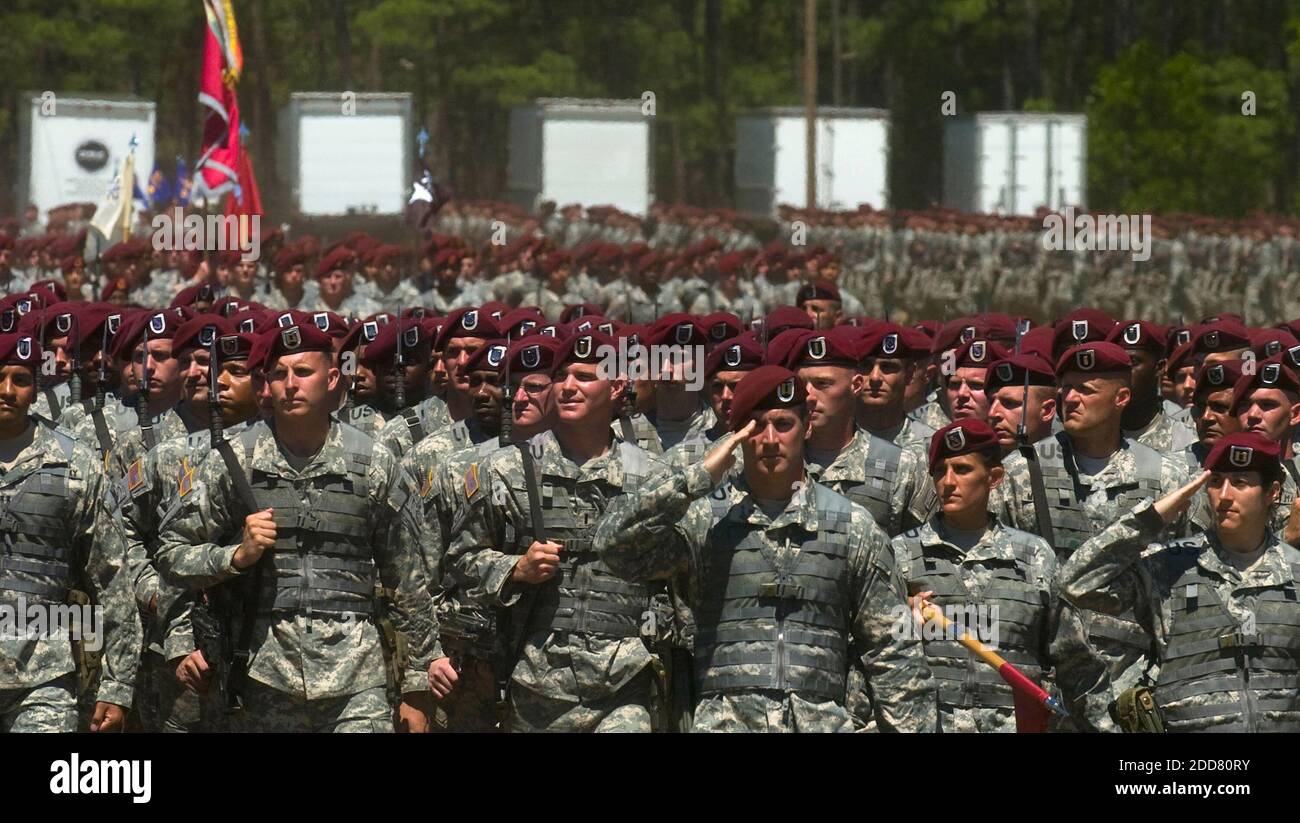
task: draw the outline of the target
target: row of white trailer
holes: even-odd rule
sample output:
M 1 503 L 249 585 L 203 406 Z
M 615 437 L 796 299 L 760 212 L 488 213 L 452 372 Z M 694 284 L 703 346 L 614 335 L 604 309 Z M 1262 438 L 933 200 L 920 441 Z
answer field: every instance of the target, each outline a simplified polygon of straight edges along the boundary
M 278 165 L 290 181 L 293 205 L 302 216 L 400 213 L 410 189 L 417 149 L 409 94 L 295 92 L 279 117 Z M 547 98 L 513 108 L 509 123 L 508 199 L 528 209 L 545 200 L 586 205 L 606 204 L 634 214 L 645 214 L 654 199 L 654 112 L 642 101 Z M 983 113 L 947 119 L 943 144 L 944 205 L 966 211 L 1028 216 L 1040 208 L 1086 207 L 1086 118 L 1079 114 Z M 97 202 L 107 191 L 133 136 L 137 139 L 135 164 L 142 186 L 154 163 L 155 106 L 152 102 L 99 95 L 92 97 L 42 93 L 20 108 L 19 169 L 14 192 L 19 203 L 35 203 L 42 211 L 69 202 Z M 817 116 L 817 207 L 822 209 L 889 208 L 889 112 L 878 109 L 822 107 Z M 806 207 L 805 117 L 802 108 L 765 108 L 736 118 L 735 177 L 737 209 L 755 215 L 772 215 L 780 205 Z M 170 162 L 162 164 L 169 177 L 176 171 Z

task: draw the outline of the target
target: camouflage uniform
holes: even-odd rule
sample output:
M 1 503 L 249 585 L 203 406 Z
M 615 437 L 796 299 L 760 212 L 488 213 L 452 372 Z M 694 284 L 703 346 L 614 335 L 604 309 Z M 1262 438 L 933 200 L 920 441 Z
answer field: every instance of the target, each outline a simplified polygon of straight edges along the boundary
M 930 441 L 936 430 L 919 420 L 906 415 L 901 424 L 893 429 L 874 431 L 867 430 L 875 436 L 893 443 L 901 448 L 906 448 L 910 446 L 919 446 L 923 450 L 928 450 Z
M 386 415 L 370 405 L 359 403 L 339 410 L 335 415 L 339 420 L 371 437 L 377 438 L 387 421 Z
M 390 450 L 400 458 L 409 451 L 413 443 L 417 443 L 432 433 L 452 423 L 446 404 L 440 397 L 430 396 L 414 406 L 404 409 L 377 428 L 376 441 Z
M 819 467 L 809 463 L 807 467 L 811 478 L 866 508 L 878 525 L 891 537 L 926 520 L 930 498 L 930 482 L 924 457 L 915 449 L 902 449 L 859 428 L 853 438 L 826 467 Z
M 908 413 L 908 417 L 935 431 L 953 422 L 937 400 L 932 400 Z
M 45 387 L 39 390 L 36 401 L 31 405 L 29 413 L 40 417 L 53 425 L 58 425 L 63 411 L 69 404 L 71 396 L 70 386 L 67 380 L 53 385 Z
M 621 582 L 592 554 L 591 533 L 611 497 L 637 491 L 646 475 L 664 467 L 641 448 L 613 439 L 608 452 L 579 466 L 563 455 L 555 437 L 537 436 L 527 443 L 494 451 L 485 462 L 470 469 L 457 485 L 459 499 L 446 564 L 469 598 L 485 608 L 511 608 L 512 633 L 523 632 L 522 652 L 510 675 L 510 710 L 512 731 L 651 731 L 651 655 L 640 635 L 651 599 L 650 588 Z M 533 543 L 533 531 L 521 453 L 522 448 L 533 449 L 547 538 L 565 543 L 556 577 L 538 586 L 512 584 L 509 579 L 520 556 Z
M 1159 667 L 1154 695 L 1169 731 L 1300 731 L 1300 682 L 1295 650 L 1300 644 L 1300 609 L 1295 598 L 1300 550 L 1266 536 L 1266 549 L 1256 565 L 1242 573 L 1233 566 L 1214 532 L 1180 540 L 1162 541 L 1163 523 L 1149 502 L 1143 502 L 1079 548 L 1060 570 L 1062 593 L 1082 607 L 1111 615 L 1134 611 L 1152 616 L 1144 623 L 1155 645 Z
M 443 292 L 435 288 L 421 293 L 419 304 L 432 309 L 440 315 L 445 315 L 456 309 L 478 305 L 487 300 L 477 284 L 458 280 L 458 286 L 457 290 L 449 294 Z
M 409 658 L 399 686 L 402 693 L 428 691 L 427 668 L 441 654 L 429 591 L 418 556 L 422 525 L 416 512 L 413 483 L 392 454 L 349 427 L 332 423 L 322 449 L 298 472 L 288 463 L 277 442 L 273 425 L 259 420 L 231 442 L 233 452 L 254 489 L 258 504 L 275 508 L 277 547 L 265 555 L 260 591 L 253 592 L 259 603 L 252 635 L 244 711 L 238 718 L 237 731 L 391 731 L 393 727 L 385 686 L 385 660 L 374 616 L 376 582 L 394 594 L 387 610 L 397 631 L 406 634 Z M 193 487 L 173 501 L 162 517 L 158 564 L 165 580 L 194 589 L 254 576 L 232 566 L 247 513 L 222 460 L 210 459 L 196 469 Z M 236 628 L 242 621 L 242 608 L 232 609 Z
M 1086 540 L 1145 498 L 1159 498 L 1182 486 L 1189 479 L 1185 463 L 1126 439 L 1102 469 L 1090 478 L 1078 471 L 1068 435 L 1060 433 L 1033 444 L 1043 473 L 1059 565 Z M 1113 616 L 1082 612 L 1093 645 L 1109 662 L 1115 695 L 1137 683 L 1150 647 L 1133 615 Z M 1006 524 L 1026 532 L 1039 533 L 1028 463 L 1022 455 L 1015 451 L 1002 459 L 1006 477 L 990 498 L 990 508 Z M 1170 535 L 1187 534 L 1191 523 L 1185 516 L 1171 527 Z
M 117 496 L 129 555 L 140 571 L 135 581 L 135 601 L 145 628 L 145 649 L 137 705 L 145 731 L 189 732 L 218 730 L 224 719 L 215 693 L 205 699 L 181 686 L 171 662 L 198 650 L 191 616 L 195 601 L 193 594 L 161 580 L 156 567 L 159 514 L 170 502 L 190 493 L 197 470 L 212 456 L 210 429 L 200 428 L 165 439 L 139 457 L 139 466 L 133 464 L 119 475 Z M 227 437 L 247 427 L 243 423 L 225 429 Z
M 696 620 L 695 685 L 700 697 L 695 709 L 694 731 L 852 731 L 855 725 L 845 705 L 845 682 L 853 659 L 868 673 L 878 728 L 910 732 L 935 728 L 935 694 L 919 641 L 900 639 L 895 624 L 907 615 L 903 580 L 896 568 L 888 539 L 863 508 L 817 483 L 800 484 L 784 511 L 771 520 L 753 500 L 743 480 L 717 487 L 700 464 L 659 475 L 640 493 L 617 498 L 597 526 L 596 549 L 609 568 L 629 581 L 647 581 L 689 574 L 688 600 Z
M 703 403 L 686 419 L 678 421 L 659 420 L 647 414 L 646 419 L 653 428 L 656 440 L 656 445 L 648 450 L 655 454 L 659 454 L 683 441 L 694 437 L 713 428 L 718 422 L 710 406 Z
M 107 465 L 107 457 L 115 442 L 118 421 L 122 420 L 128 427 L 136 422 L 134 408 L 125 404 L 116 395 L 105 395 L 103 409 L 97 408 L 95 399 L 91 397 L 65 408 L 58 425 L 60 429 L 70 434 L 78 441 L 98 453 Z M 97 423 L 102 421 L 103 425 L 102 433 Z
M 392 291 L 385 293 L 381 291 L 379 287 L 372 282 L 367 282 L 358 288 L 358 295 L 372 302 L 378 307 L 377 311 L 390 313 L 396 315 L 401 311 L 408 308 L 421 305 L 421 296 L 418 290 L 408 281 L 399 281 Z
M 1055 551 L 1040 537 L 1003 526 L 994 517 L 977 544 L 964 550 L 945 539 L 947 531 L 941 515 L 892 539 L 897 563 L 911 592 L 934 591 L 931 601 L 938 607 L 985 608 L 997 634 L 981 638 L 1028 677 L 1040 684 L 1050 672 L 1081 728 L 1088 728 L 1087 712 L 1104 712 L 1109 691 L 1106 664 L 1088 648 L 1084 627 L 1075 609 L 1058 598 Z M 953 732 L 1013 732 L 1017 730 L 1011 688 L 996 671 L 951 638 L 924 639 L 927 660 L 939 684 L 939 713 L 941 730 Z M 985 625 L 981 617 L 976 625 L 960 626 L 976 636 Z M 1099 691 L 1103 699 L 1088 702 L 1087 694 Z
M 33 441 L 17 455 L 14 465 L 0 468 L 0 530 L 6 549 L 0 560 L 0 601 L 15 619 L 0 639 L 0 732 L 68 732 L 77 730 L 77 671 L 81 668 L 68 632 L 78 628 L 83 640 L 103 643 L 103 672 L 96 699 L 130 708 L 139 658 L 142 633 L 132 605 L 130 586 L 133 570 L 128 566 L 122 529 L 110 508 L 101 460 L 63 433 L 34 420 Z M 69 591 L 81 587 L 102 610 L 100 619 L 55 626 L 53 608 L 68 603 Z M 17 618 L 40 605 L 45 606 L 46 623 L 39 632 L 34 623 L 20 634 Z
M 303 283 L 303 293 L 300 299 L 292 303 L 281 291 L 276 285 L 270 284 L 260 297 L 259 301 L 269 308 L 278 311 L 282 311 L 290 309 L 314 310 L 307 308 L 316 305 L 319 301 L 319 289 L 315 282 L 308 280 Z
M 628 416 L 615 419 L 611 424 L 611 428 L 616 438 L 623 442 L 632 441 L 638 447 L 653 455 L 661 455 L 664 451 L 658 432 L 648 418 L 639 411 Z M 624 428 L 625 423 L 630 428 L 632 436 L 630 438 L 625 435 Z
M 379 303 L 363 294 L 359 293 L 353 293 L 342 300 L 338 307 L 331 307 L 319 294 L 313 302 L 306 302 L 305 311 L 316 312 L 330 311 L 346 318 L 364 318 L 380 312 L 381 308 Z
M 652 294 L 641 286 L 622 281 L 605 288 L 605 294 L 608 299 L 605 316 L 620 321 L 644 325 L 649 325 L 663 315 L 682 311 L 680 302 L 673 293 L 663 287 Z
M 1161 412 L 1157 413 L 1144 429 L 1123 432 L 1123 436 L 1138 442 L 1164 454 L 1175 454 L 1185 449 L 1198 440 L 1195 430 L 1184 422 L 1177 421 Z
M 93 413 L 82 417 L 71 427 L 61 426 L 77 440 L 93 449 L 100 450 L 102 446 L 101 436 L 106 438 L 110 454 L 122 438 L 134 430 L 138 430 L 139 423 L 136 408 L 123 404 L 118 404 L 116 415 L 109 417 L 106 410 L 105 418 L 106 428 L 102 434 L 98 431 Z M 163 423 L 163 418 L 172 410 L 168 409 L 152 420 L 155 430 Z M 108 455 L 105 454 L 105 466 L 109 465 Z
M 427 578 L 434 584 L 433 594 L 441 630 L 444 651 L 457 662 L 461 678 L 454 692 L 440 702 L 447 731 L 491 731 L 497 726 L 497 672 L 504 656 L 499 630 L 499 610 L 483 608 L 471 601 L 450 570 L 442 568 L 443 553 L 452 536 L 451 529 L 455 508 L 464 497 L 463 479 L 472 466 L 485 465 L 499 446 L 499 438 L 486 436 L 479 427 L 460 424 L 444 428 L 418 443 L 402 461 L 417 481 L 426 528 L 422 556 Z
M 664 452 L 661 461 L 678 471 L 684 471 L 698 463 L 716 446 L 720 439 L 728 435 L 730 431 L 723 422 L 717 424 L 708 430 L 696 433 Z M 732 480 L 743 472 L 743 451 L 738 449 L 734 454 L 736 459 L 725 480 Z

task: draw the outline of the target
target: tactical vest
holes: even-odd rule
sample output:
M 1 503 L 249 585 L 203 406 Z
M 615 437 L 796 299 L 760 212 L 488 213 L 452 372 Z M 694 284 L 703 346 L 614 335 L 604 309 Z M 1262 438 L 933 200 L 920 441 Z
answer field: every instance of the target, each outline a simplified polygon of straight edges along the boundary
M 596 522 L 605 509 L 609 489 L 597 489 L 602 499 L 592 500 L 579 494 L 579 485 L 575 479 L 545 473 L 543 465 L 538 462 L 542 521 L 549 540 L 563 543 L 555 585 L 539 586 L 527 633 L 548 629 L 626 638 L 638 637 L 650 605 L 651 587 L 645 584 L 627 582 L 614 575 L 594 551 L 593 538 Z M 638 488 L 650 468 L 644 452 L 631 444 L 615 441 L 624 474 L 622 489 L 614 490 L 614 495 Z M 530 534 L 520 536 L 520 549 L 525 551 L 534 539 Z M 540 462 L 541 450 L 539 446 L 533 453 Z M 519 495 L 527 512 L 526 497 Z M 594 485 L 588 482 L 581 485 L 590 489 Z M 532 448 L 526 442 L 520 448 Z
M 63 433 L 47 428 L 60 447 L 63 459 L 9 473 L 0 479 L 0 562 L 0 603 L 15 603 L 19 598 L 38 603 L 65 603 L 72 585 L 74 529 L 69 517 L 69 477 L 75 442 Z
M 1095 522 L 1089 518 L 1076 491 L 1074 479 L 1065 465 L 1064 454 L 1068 448 L 1066 435 L 1062 433 L 1036 444 L 1055 540 L 1054 548 L 1062 561 L 1087 540 L 1108 526 L 1111 522 Z M 1161 487 L 1161 457 L 1159 453 L 1134 441 L 1127 441 L 1127 446 L 1134 458 L 1137 477 L 1134 482 L 1118 487 L 1118 494 L 1114 497 L 1112 510 L 1116 517 L 1131 510 L 1145 498 L 1159 499 L 1163 494 Z M 1088 611 L 1083 614 L 1089 637 L 1106 645 L 1117 644 L 1125 650 L 1124 656 L 1136 656 L 1150 651 L 1149 638 L 1130 609 L 1117 616 Z
M 880 527 L 889 534 L 893 534 L 901 528 L 891 509 L 891 495 L 897 478 L 902 448 L 882 438 L 870 436 L 870 454 L 865 463 L 864 477 L 861 481 L 838 480 L 825 483 L 828 487 L 867 509 Z
M 494 647 L 502 624 L 500 610 L 483 606 L 469 599 L 451 570 L 444 565 L 440 571 L 441 582 L 444 604 L 440 603 L 438 613 L 439 627 L 445 643 L 449 638 L 472 647 L 461 652 L 485 658 L 484 649 Z M 498 438 L 489 438 L 473 446 L 475 462 L 481 465 L 500 447 Z
M 1109 525 L 1110 521 L 1099 523 L 1093 522 L 1082 508 L 1082 501 L 1076 492 L 1075 481 L 1066 466 L 1064 455 L 1068 449 L 1067 436 L 1062 433 L 1036 444 L 1055 538 L 1055 549 L 1062 560 L 1103 528 Z M 1126 444 L 1135 461 L 1137 477 L 1134 482 L 1117 487 L 1118 494 L 1113 498 L 1113 510 L 1117 515 L 1130 511 L 1145 498 L 1159 499 L 1163 494 L 1161 487 L 1161 458 L 1160 453 L 1131 440 Z
M 787 526 L 789 546 L 799 545 L 798 554 L 783 569 L 772 551 L 766 546 L 761 531 L 747 523 L 747 506 L 733 505 L 726 494 L 711 497 L 714 523 L 708 536 L 708 551 L 699 570 L 699 601 L 694 612 L 696 677 L 702 695 L 754 690 L 787 692 L 844 703 L 849 660 L 847 640 L 850 622 L 848 540 L 852 509 L 849 500 L 823 486 L 812 484 L 819 527 L 816 532 L 803 531 L 796 525 Z
M 407 424 L 413 446 L 423 440 L 425 433 L 418 413 L 413 408 L 409 408 L 401 412 Z
M 1013 565 L 1000 564 L 990 569 L 991 578 L 976 596 L 965 586 L 961 570 L 949 557 L 952 550 L 923 544 L 918 530 L 911 530 L 896 538 L 910 590 L 935 592 L 931 600 L 938 607 L 998 606 L 997 652 L 1031 679 L 1041 682 L 1042 671 L 1038 650 L 1043 647 L 1042 617 L 1050 606 L 1047 593 L 1029 581 L 1026 570 L 1031 568 L 1034 544 L 1023 533 L 1009 532 L 1015 561 Z M 1014 709 L 1013 691 L 998 672 L 977 658 L 956 640 L 946 636 L 942 639 L 923 639 L 925 654 L 939 686 L 939 699 L 945 706 L 968 709 Z M 968 633 L 977 634 L 977 626 L 966 626 Z
M 1155 690 L 1166 727 L 1171 731 L 1251 732 L 1261 731 L 1300 732 L 1300 599 L 1295 587 L 1259 589 L 1254 598 L 1255 634 L 1245 634 L 1200 569 L 1194 563 L 1171 588 L 1171 626 Z M 1285 697 L 1265 697 L 1260 692 L 1283 690 Z M 1292 565 L 1293 575 L 1300 576 L 1300 565 Z M 1196 696 L 1194 703 L 1175 704 Z
M 277 531 L 274 549 L 268 553 L 271 561 L 262 574 L 261 590 L 257 594 L 259 614 L 282 613 L 373 614 L 376 573 L 373 557 L 367 477 L 372 441 L 365 435 L 345 426 L 341 428 L 345 475 L 322 475 L 297 483 L 253 468 L 249 474 L 249 484 L 261 509 L 273 507 Z M 239 435 L 250 467 L 257 438 L 262 426 L 250 428 Z M 319 491 L 314 500 L 308 500 L 308 489 Z

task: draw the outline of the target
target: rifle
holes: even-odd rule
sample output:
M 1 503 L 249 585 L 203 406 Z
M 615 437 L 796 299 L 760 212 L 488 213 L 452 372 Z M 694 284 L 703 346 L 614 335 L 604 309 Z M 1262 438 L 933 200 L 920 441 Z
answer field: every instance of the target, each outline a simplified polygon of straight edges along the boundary
M 70 404 L 80 403 L 83 389 L 80 371 L 81 366 L 79 353 L 81 345 L 79 323 L 76 313 L 70 313 L 71 325 L 68 339 L 70 343 L 75 340 L 75 345 L 70 345 L 71 351 L 71 370 L 69 381 Z
M 1017 428 L 1017 449 L 1026 461 L 1030 477 L 1036 519 L 1039 535 L 1055 549 L 1055 538 L 1044 480 L 1036 451 L 1028 438 L 1027 425 L 1029 386 L 1029 371 L 1026 367 L 1024 376 L 1021 412 L 1021 419 Z M 1021 341 L 1028 328 L 1028 321 L 1021 321 L 1017 326 L 1015 353 L 1019 355 L 1021 348 Z
M 504 374 L 504 384 L 501 401 L 500 418 L 498 441 L 498 446 L 505 447 L 511 442 L 513 423 L 512 407 L 514 394 L 511 382 L 510 359 L 509 355 L 510 339 L 509 330 L 506 334 L 506 360 Z
M 143 341 L 143 353 L 141 365 L 142 375 L 139 395 L 138 410 L 138 421 L 143 441 L 147 449 L 153 449 L 156 444 L 149 405 L 149 383 L 151 375 L 148 362 L 150 355 L 148 347 L 150 328 L 153 318 L 144 324 Z
M 394 358 L 394 370 L 395 382 L 394 393 L 395 411 L 400 411 L 406 407 L 403 346 L 404 330 L 402 324 L 402 307 L 399 302 L 396 329 L 397 335 Z
M 531 442 L 525 441 L 517 445 L 520 451 L 529 507 L 530 520 L 533 533 L 533 539 L 538 542 L 547 542 L 547 535 L 540 501 L 539 486 Z M 532 617 L 536 610 L 539 597 L 536 586 L 531 586 L 528 592 L 529 597 L 528 604 L 524 611 L 524 618 L 518 626 L 518 634 L 513 645 L 512 654 L 504 671 L 504 683 L 501 689 L 501 702 L 508 706 L 512 679 L 511 674 L 523 655 L 528 636 L 528 630 Z M 558 583 L 558 575 L 552 580 Z
M 248 577 L 249 582 L 243 598 L 242 621 L 239 635 L 231 651 L 227 684 L 227 710 L 234 714 L 242 709 L 242 694 L 247 678 L 253 632 L 263 572 L 267 564 L 267 556 L 265 552 L 254 565 Z M 244 508 L 251 514 L 261 510 L 247 477 L 228 440 L 222 438 L 214 441 L 212 445 L 223 459 L 233 486 Z

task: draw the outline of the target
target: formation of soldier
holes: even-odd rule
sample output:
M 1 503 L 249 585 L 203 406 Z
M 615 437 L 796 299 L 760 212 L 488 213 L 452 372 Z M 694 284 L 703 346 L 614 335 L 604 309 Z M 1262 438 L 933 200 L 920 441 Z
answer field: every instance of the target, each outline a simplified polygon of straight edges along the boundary
M 1169 730 L 1288 730 L 1300 711 L 1293 607 L 1300 478 L 1292 431 L 1300 421 L 1300 320 L 1262 328 L 1224 311 L 1184 325 L 1076 308 L 1045 324 L 1007 313 L 939 311 L 945 322 L 883 311 L 893 266 L 875 270 L 860 300 L 843 273 L 861 264 L 841 241 L 822 248 L 756 243 L 732 222 L 663 209 L 648 240 L 642 222 L 611 209 L 516 215 L 514 238 L 494 247 L 489 206 L 464 203 L 440 213 L 435 231 L 416 249 L 355 234 L 331 245 L 268 233 L 261 260 L 156 253 L 141 239 L 115 245 L 69 280 L 44 267 L 68 236 L 21 248 L 0 238 L 0 487 L 0 605 L 48 607 L 85 600 L 102 611 L 94 644 L 51 633 L 0 651 L 0 730 L 141 729 L 152 731 L 1015 731 L 1022 722 L 1012 686 L 958 641 L 918 617 L 924 605 L 990 615 L 998 654 L 1060 697 L 1052 730 L 1107 731 L 1130 727 L 1134 692 L 1150 691 Z M 870 212 L 814 230 L 883 224 Z M 640 370 L 658 349 L 681 355 L 663 369 Z

